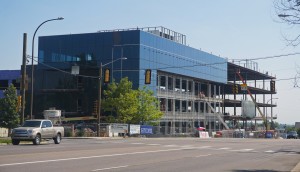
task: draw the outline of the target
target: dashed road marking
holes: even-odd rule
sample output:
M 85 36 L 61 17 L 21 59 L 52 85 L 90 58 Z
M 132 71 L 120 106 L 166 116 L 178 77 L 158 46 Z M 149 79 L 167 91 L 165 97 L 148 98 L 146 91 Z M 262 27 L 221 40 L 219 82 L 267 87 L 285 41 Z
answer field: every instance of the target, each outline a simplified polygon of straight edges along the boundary
M 219 148 L 219 150 L 228 150 L 232 148 L 225 147 L 223 148 Z
M 197 158 L 201 157 L 210 156 L 212 154 L 204 154 L 206 155 L 202 155 L 194 156 Z
M 274 153 L 276 151 L 270 150 L 266 151 L 264 152 L 266 153 Z
M 202 147 L 197 147 L 200 149 L 211 148 L 213 146 L 200 146 Z
M 179 145 L 164 145 L 164 147 L 177 147 Z
M 148 144 L 146 145 L 153 146 L 157 146 L 161 144 Z
M 92 170 L 92 172 L 99 171 L 109 170 L 114 169 L 125 168 L 129 166 L 127 165 L 123 166 L 121 166 L 113 167 L 105 168 Z
M 141 145 L 146 143 L 130 143 L 136 145 Z

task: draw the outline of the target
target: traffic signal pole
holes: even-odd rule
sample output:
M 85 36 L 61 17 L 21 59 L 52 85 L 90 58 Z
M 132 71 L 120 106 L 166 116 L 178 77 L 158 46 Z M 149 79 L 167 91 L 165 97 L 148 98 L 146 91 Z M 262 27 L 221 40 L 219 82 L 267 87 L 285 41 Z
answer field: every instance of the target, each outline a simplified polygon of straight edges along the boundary
M 101 102 L 102 86 L 102 63 L 101 61 L 99 72 L 99 86 L 98 90 L 99 88 L 98 93 L 98 107 L 97 122 L 97 136 L 100 137 L 100 129 L 101 127 L 100 128 L 101 117 L 100 119 L 101 115 L 100 117 L 101 113 Z

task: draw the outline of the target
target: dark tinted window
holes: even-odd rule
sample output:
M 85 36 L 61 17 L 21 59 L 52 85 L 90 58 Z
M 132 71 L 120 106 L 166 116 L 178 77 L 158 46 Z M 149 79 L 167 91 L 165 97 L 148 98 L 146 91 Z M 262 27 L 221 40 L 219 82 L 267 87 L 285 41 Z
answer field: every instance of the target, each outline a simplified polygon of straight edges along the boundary
M 25 121 L 23 125 L 21 126 L 26 127 L 40 127 L 40 125 L 41 121 Z
M 0 90 L 4 90 L 7 89 L 8 85 L 8 80 L 0 80 Z

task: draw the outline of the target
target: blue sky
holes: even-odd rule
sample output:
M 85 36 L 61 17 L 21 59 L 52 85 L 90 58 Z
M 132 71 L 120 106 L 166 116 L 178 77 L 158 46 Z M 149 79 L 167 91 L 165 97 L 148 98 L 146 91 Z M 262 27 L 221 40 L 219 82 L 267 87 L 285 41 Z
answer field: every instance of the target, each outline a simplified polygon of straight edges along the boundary
M 11 0 L 0 0 L 0 20 L 1 24 L 0 28 L 1 38 L 0 70 L 20 69 L 22 54 L 23 33 L 27 33 L 28 39 L 27 54 L 31 54 L 31 44 L 33 33 L 40 23 L 48 19 L 60 17 L 66 18 L 61 21 L 55 21 L 44 24 L 38 31 L 36 37 L 40 36 L 51 35 L 86 33 L 95 32 L 99 30 L 104 30 L 154 26 L 163 26 L 183 34 L 187 35 L 187 44 L 192 47 L 226 58 L 230 60 L 234 59 L 257 58 L 291 53 L 300 52 L 300 46 L 296 47 L 289 47 L 284 40 L 282 35 L 293 36 L 298 34 L 299 28 L 290 26 L 279 22 L 274 9 L 273 0 L 253 0 L 243 1 L 237 0 L 223 1 L 211 0 L 207 1 L 193 0 L 179 1 L 181 0 L 154 0 L 150 1 L 134 0 L 91 0 L 87 1 L 81 0 L 29 0 L 25 1 Z M 300 121 L 300 113 L 298 107 L 300 100 L 300 88 L 295 88 L 292 80 L 282 80 L 276 82 L 278 94 L 273 97 L 280 98 L 273 101 L 278 103 L 278 107 L 274 109 L 273 113 L 278 116 L 278 122 L 292 124 L 296 121 Z M 296 55 L 257 61 L 262 72 L 268 71 L 274 75 L 279 79 L 290 78 L 295 76 L 297 72 L 297 66 L 300 66 L 300 60 L 299 55 Z M 37 38 L 36 40 L 35 55 L 37 57 Z

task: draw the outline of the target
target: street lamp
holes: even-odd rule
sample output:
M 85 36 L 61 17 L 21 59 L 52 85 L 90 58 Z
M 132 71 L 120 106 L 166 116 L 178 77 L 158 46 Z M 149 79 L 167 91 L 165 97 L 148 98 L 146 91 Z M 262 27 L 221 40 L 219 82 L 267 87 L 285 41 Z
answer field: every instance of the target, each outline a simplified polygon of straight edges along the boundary
M 293 16 L 294 15 L 284 14 L 278 14 L 278 17 L 282 18 L 289 17 Z
M 102 66 L 102 62 L 100 63 L 99 76 L 99 83 L 98 98 L 98 108 L 97 123 L 97 136 L 100 137 L 100 122 L 101 108 L 102 86 L 102 73 L 103 67 L 104 67 L 115 62 L 119 60 L 125 60 L 128 58 L 124 57 L 120 57 L 122 58 L 119 58 L 103 65 Z
M 289 17 L 292 15 L 282 14 L 278 14 L 278 17 L 282 18 Z
M 33 36 L 32 43 L 32 54 L 31 59 L 32 57 L 31 66 L 31 100 L 30 115 L 30 119 L 32 119 L 33 115 L 33 92 L 34 94 L 33 88 L 34 78 L 33 80 L 34 70 L 34 63 L 33 65 L 34 59 L 34 41 L 36 33 L 41 26 L 47 22 L 53 21 L 56 20 L 62 20 L 65 18 L 61 17 L 57 17 L 59 18 L 51 19 L 47 20 L 40 24 L 35 31 Z

